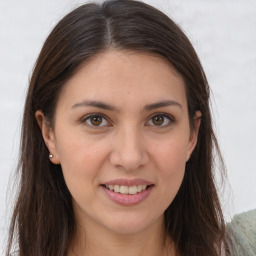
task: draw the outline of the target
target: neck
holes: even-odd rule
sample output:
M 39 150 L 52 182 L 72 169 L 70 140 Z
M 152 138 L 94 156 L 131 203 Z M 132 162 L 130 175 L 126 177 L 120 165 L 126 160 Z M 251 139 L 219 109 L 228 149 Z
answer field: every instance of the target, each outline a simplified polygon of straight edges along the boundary
M 168 256 L 172 256 L 176 255 L 174 251 L 174 247 L 171 241 L 170 237 L 165 238 L 165 231 L 164 227 L 163 218 L 161 218 L 155 223 L 150 227 L 137 233 L 128 234 L 116 233 L 107 229 L 93 225 L 93 226 L 87 223 L 86 230 L 81 226 L 77 226 L 75 238 L 70 249 L 69 256 L 82 256 L 86 255 L 93 256 L 120 256 L 118 255 L 129 256 L 131 255 L 136 256 L 153 256 L 157 255 Z

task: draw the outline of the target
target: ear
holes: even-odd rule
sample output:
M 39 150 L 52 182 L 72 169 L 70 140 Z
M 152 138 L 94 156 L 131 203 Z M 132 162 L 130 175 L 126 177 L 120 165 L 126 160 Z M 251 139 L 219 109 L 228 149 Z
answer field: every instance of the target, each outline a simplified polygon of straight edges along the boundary
M 192 153 L 197 143 L 198 134 L 201 122 L 201 115 L 202 117 L 201 111 L 196 111 L 194 118 L 194 126 L 191 130 L 188 146 L 186 161 L 188 161 L 189 160 Z
M 51 162 L 55 164 L 60 164 L 59 157 L 58 153 L 57 152 L 56 142 L 55 135 L 53 129 L 48 123 L 42 111 L 41 110 L 37 110 L 39 111 L 36 111 L 35 116 L 37 120 L 39 126 L 41 130 L 44 141 L 49 151 L 49 156 L 50 154 L 54 157 L 50 158 L 50 160 Z

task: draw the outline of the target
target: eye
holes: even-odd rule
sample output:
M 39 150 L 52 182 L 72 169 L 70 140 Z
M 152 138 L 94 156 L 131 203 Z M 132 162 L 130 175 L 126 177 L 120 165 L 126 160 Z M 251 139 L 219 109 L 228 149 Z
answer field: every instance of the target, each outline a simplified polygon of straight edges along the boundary
M 85 116 L 82 121 L 82 122 L 86 124 L 87 126 L 96 128 L 99 127 L 109 126 L 109 122 L 106 119 L 106 118 L 101 115 L 97 114 L 90 114 L 92 115 Z
M 158 126 L 164 127 L 170 125 L 174 122 L 174 118 L 172 116 L 165 114 L 159 114 L 152 116 L 149 122 L 148 123 L 149 125 Z

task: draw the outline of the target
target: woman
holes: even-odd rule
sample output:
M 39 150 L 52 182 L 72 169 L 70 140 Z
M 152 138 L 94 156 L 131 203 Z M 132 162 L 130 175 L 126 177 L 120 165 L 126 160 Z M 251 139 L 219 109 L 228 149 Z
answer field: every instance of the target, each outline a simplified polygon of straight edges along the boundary
M 8 254 L 12 253 L 17 238 L 17 255 L 25 256 L 32 255 L 133 255 L 220 255 L 228 250 L 224 219 L 213 178 L 213 149 L 219 154 L 218 145 L 213 132 L 209 104 L 209 90 L 207 80 L 199 60 L 190 42 L 178 26 L 161 12 L 143 3 L 129 0 L 105 1 L 102 5 L 86 4 L 71 12 L 58 23 L 47 39 L 38 58 L 31 80 L 27 96 L 23 121 L 22 144 L 19 168 L 21 174 L 20 189 L 11 224 Z

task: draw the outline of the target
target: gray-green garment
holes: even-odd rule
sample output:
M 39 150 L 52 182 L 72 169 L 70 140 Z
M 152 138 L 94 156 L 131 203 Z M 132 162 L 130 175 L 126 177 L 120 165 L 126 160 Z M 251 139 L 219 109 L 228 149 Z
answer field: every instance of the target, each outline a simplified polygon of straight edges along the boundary
M 232 243 L 235 250 L 236 251 L 232 253 L 232 256 L 256 256 L 256 208 L 255 210 L 251 210 L 247 212 L 235 215 L 231 222 L 227 224 L 227 231 L 229 234 L 231 238 Z

